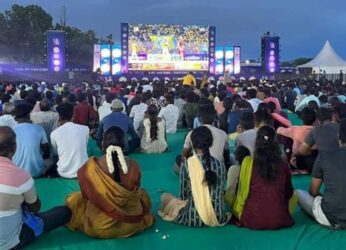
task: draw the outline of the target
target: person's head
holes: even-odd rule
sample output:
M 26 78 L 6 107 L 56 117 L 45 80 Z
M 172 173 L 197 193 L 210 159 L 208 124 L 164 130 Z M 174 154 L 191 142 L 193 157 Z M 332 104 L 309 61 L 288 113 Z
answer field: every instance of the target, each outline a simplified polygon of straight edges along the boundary
M 261 105 L 259 105 L 259 107 L 256 113 L 255 114 L 255 126 L 258 128 L 265 125 L 272 126 L 273 124 L 273 119 L 270 113 L 268 108 L 265 108 L 265 106 L 261 107 Z
M 44 112 L 50 111 L 51 109 L 50 104 L 48 100 L 49 99 L 44 99 L 40 102 L 39 107 L 40 105 L 40 110 Z
M 16 151 L 16 135 L 13 130 L 9 127 L 5 126 L 0 126 L 0 156 L 3 157 L 7 158 L 11 160 Z
M 250 156 L 251 154 L 250 150 L 247 147 L 243 146 L 238 146 L 235 151 L 234 156 L 235 154 L 235 160 L 239 163 L 237 164 L 241 165 L 245 157 Z
M 329 104 L 330 103 L 332 107 L 336 107 L 340 105 L 340 101 L 338 97 L 335 96 L 333 97 L 329 100 Z
M 346 105 L 345 103 L 341 103 L 340 105 L 334 108 L 334 112 L 336 113 L 337 117 L 337 118 L 339 121 L 345 119 L 346 119 Z
M 346 147 L 346 119 L 342 119 L 340 123 L 339 134 L 339 140 L 340 144 L 342 147 Z
M 150 92 L 146 92 L 142 94 L 141 97 L 141 103 L 146 103 L 151 99 L 151 95 Z
M 207 125 L 205 124 L 212 125 L 215 120 L 216 116 L 216 112 L 214 107 L 212 103 L 210 103 L 208 104 L 199 105 L 198 108 L 198 116 L 203 125 Z
M 63 103 L 58 106 L 57 107 L 56 109 L 59 115 L 59 119 L 61 122 L 65 122 L 72 121 L 74 111 L 74 107 L 72 103 L 66 102 L 67 103 Z
M 3 113 L 6 114 L 13 115 L 15 109 L 15 105 L 11 102 L 8 102 L 4 104 L 3 107 Z
M 300 117 L 302 120 L 304 125 L 311 126 L 316 120 L 316 113 L 314 109 L 307 107 L 305 107 L 301 112 Z
M 32 110 L 33 107 L 30 104 L 26 103 L 22 103 L 15 106 L 14 114 L 15 120 L 19 122 L 20 121 L 25 121 L 30 120 L 30 114 Z
M 275 130 L 271 127 L 267 126 L 262 126 L 257 132 L 256 140 L 255 144 L 254 163 L 261 177 L 268 181 L 271 181 L 276 179 L 279 173 L 279 169 L 282 162 L 281 152 L 279 145 L 276 140 L 275 134 Z
M 11 99 L 12 98 L 11 95 L 6 93 L 7 94 L 3 94 L 1 98 L 1 103 L 3 104 L 9 102 Z
M 228 111 L 232 110 L 233 106 L 233 101 L 231 97 L 226 97 L 223 101 L 223 105 L 226 111 Z
M 252 99 L 256 98 L 257 97 L 257 93 L 256 89 L 252 88 L 248 89 L 246 93 L 249 98 Z
M 112 112 L 122 112 L 124 110 L 124 106 L 121 100 L 117 99 L 114 99 L 111 103 L 111 108 Z
M 150 137 L 152 141 L 154 141 L 158 139 L 158 132 L 157 117 L 159 112 L 157 107 L 154 105 L 149 105 L 147 109 L 147 114 L 150 121 Z
M 85 93 L 83 92 L 79 94 L 78 97 L 78 102 L 81 103 L 86 101 L 87 99 L 87 97 Z
M 308 103 L 308 107 L 312 109 L 317 110 L 319 109 L 319 106 L 317 102 L 313 100 Z
M 115 99 L 115 95 L 112 93 L 107 93 L 105 97 L 107 103 L 113 103 L 111 102 Z
M 198 153 L 202 153 L 205 158 L 206 168 L 204 180 L 206 184 L 210 187 L 215 186 L 217 182 L 217 178 L 216 174 L 211 168 L 211 159 L 210 150 L 209 150 L 213 143 L 213 137 L 211 131 L 206 127 L 204 125 L 193 130 L 191 134 L 191 140 L 193 149 Z
M 174 94 L 173 92 L 169 92 L 167 93 L 166 93 L 164 97 L 165 97 L 165 100 L 167 104 L 174 104 Z
M 125 135 L 122 129 L 116 126 L 113 126 L 106 130 L 106 131 L 103 136 L 102 141 L 102 151 L 107 154 L 107 150 L 110 146 L 119 147 L 123 150 L 124 150 L 125 146 Z M 118 154 L 116 152 L 112 152 L 112 160 L 114 168 L 114 177 L 115 181 L 119 183 L 120 181 L 120 166 L 121 166 L 118 158 Z
M 317 113 L 317 117 L 321 124 L 328 121 L 332 121 L 333 119 L 333 114 L 334 114 L 332 109 L 328 108 L 325 108 L 323 107 L 319 109 Z
M 239 127 L 241 131 L 244 131 L 249 130 L 254 128 L 254 117 L 253 113 L 249 112 L 245 112 L 241 114 L 239 121 Z
M 321 104 L 325 104 L 328 103 L 328 99 L 327 95 L 321 95 L 319 98 L 319 100 Z

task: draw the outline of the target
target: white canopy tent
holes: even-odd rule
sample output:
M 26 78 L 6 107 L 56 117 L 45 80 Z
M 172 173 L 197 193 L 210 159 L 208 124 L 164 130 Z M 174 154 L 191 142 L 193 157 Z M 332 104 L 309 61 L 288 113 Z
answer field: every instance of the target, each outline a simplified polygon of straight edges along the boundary
M 298 66 L 298 68 L 312 68 L 313 72 L 317 74 L 322 73 L 324 70 L 326 74 L 339 74 L 341 69 L 345 75 L 346 71 L 346 61 L 339 57 L 331 45 L 329 41 L 327 41 L 322 49 L 319 53 L 314 59 L 307 63 L 303 65 Z

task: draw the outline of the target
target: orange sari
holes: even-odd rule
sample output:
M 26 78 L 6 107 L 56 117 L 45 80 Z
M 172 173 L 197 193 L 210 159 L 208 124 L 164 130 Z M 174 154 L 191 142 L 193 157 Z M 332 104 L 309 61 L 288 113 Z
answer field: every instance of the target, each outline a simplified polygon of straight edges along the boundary
M 78 230 L 83 232 L 89 236 L 99 238 L 125 238 L 142 231 L 151 226 L 154 221 L 154 217 L 150 214 L 151 204 L 150 198 L 146 192 L 138 186 L 132 191 L 127 189 L 123 186 L 116 183 L 112 177 L 101 169 L 94 158 L 90 158 L 78 172 L 78 177 L 80 184 L 81 192 L 71 193 L 66 199 L 65 203 L 72 211 L 72 217 L 68 227 L 72 230 Z M 122 178 L 131 178 L 131 168 L 135 170 L 134 161 L 126 159 L 129 169 L 128 177 L 122 174 Z

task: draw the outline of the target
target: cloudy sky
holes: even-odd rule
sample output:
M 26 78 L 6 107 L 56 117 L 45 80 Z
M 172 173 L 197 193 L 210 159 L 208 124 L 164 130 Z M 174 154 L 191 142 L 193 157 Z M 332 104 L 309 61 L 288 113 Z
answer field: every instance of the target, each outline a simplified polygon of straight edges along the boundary
M 235 45 L 241 45 L 243 52 L 242 59 L 257 59 L 260 55 L 260 36 L 267 31 L 272 31 L 281 36 L 282 50 L 282 56 L 284 60 L 300 57 L 313 57 L 318 52 L 328 38 L 340 56 L 346 59 L 346 1 L 342 0 L 241 0 L 142 0 L 0 0 L 0 12 L 9 9 L 12 4 L 38 4 L 54 17 L 54 23 L 60 20 L 61 5 L 65 5 L 67 9 L 67 23 L 83 30 L 92 29 L 96 31 L 98 35 L 103 36 L 112 33 L 116 41 L 119 36 L 120 22 L 139 23 L 151 23 L 213 25 L 217 27 L 217 42 L 218 46 Z

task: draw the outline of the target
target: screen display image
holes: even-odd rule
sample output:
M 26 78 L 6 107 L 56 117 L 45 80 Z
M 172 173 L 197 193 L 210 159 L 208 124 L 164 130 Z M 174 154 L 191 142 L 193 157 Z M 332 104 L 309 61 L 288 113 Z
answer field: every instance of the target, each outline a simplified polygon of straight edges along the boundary
M 129 24 L 128 43 L 128 52 L 129 70 L 152 71 L 158 70 L 161 71 L 203 71 L 208 70 L 209 64 L 209 26 L 191 26 L 169 25 L 157 25 Z

